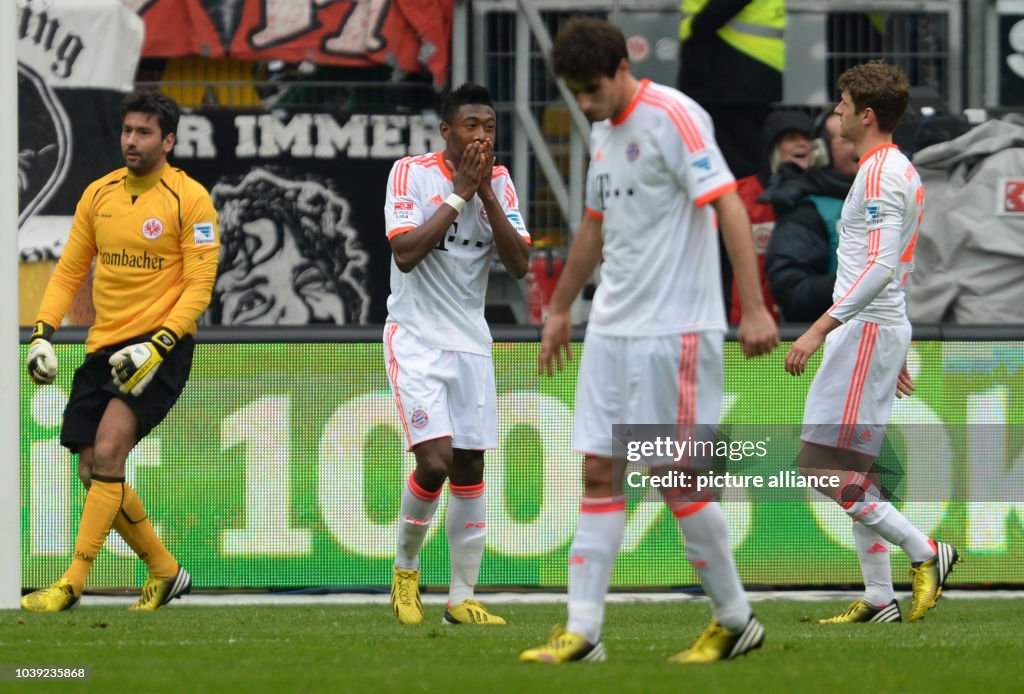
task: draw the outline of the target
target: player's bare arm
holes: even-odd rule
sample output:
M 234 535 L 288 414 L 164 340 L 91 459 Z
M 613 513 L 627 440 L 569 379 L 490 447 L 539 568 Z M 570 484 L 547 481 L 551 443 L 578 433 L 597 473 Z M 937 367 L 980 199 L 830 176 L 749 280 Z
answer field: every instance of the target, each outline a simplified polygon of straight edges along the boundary
M 552 375 L 552 361 L 560 372 L 564 367 L 562 353 L 567 361 L 572 359 L 571 346 L 571 328 L 570 307 L 596 268 L 601 258 L 603 246 L 602 221 L 585 214 L 574 236 L 565 267 L 556 285 L 550 304 L 549 315 L 544 325 L 538 362 L 538 373 Z
M 742 307 L 742 315 L 738 332 L 738 339 L 747 357 L 758 356 L 771 352 L 779 343 L 778 328 L 765 305 L 759 282 L 759 275 L 749 217 L 737 192 L 733 191 L 721 196 L 711 203 L 715 208 L 728 255 L 732 264 Z
M 492 172 L 495 159 L 492 141 L 485 140 L 482 154 L 485 164 L 485 173 L 481 177 L 477 191 L 492 226 L 493 239 L 498 255 L 506 269 L 517 279 L 524 277 L 528 269 L 531 248 L 514 228 L 508 219 L 492 187 Z
M 818 350 L 830 332 L 840 326 L 842 323 L 826 312 L 799 338 L 793 344 L 785 359 L 785 370 L 793 376 L 799 376 L 804 373 L 808 359 Z
M 450 205 L 442 204 L 431 217 L 418 227 L 408 232 L 397 235 L 390 239 L 391 248 L 396 264 L 400 271 L 408 273 L 437 246 L 444 235 L 458 217 L 459 211 Z M 482 145 L 476 141 L 468 145 L 457 166 L 446 159 L 446 164 L 452 173 L 454 193 L 468 202 L 476 193 L 480 180 L 484 173 L 485 164 L 482 154 Z

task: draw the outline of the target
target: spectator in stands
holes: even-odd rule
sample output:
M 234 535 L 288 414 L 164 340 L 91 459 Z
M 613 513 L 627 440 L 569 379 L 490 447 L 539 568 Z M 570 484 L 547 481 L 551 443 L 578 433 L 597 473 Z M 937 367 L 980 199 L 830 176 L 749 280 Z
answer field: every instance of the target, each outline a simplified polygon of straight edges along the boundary
M 735 178 L 741 178 L 758 172 L 759 133 L 771 109 L 771 104 L 782 100 L 782 77 L 785 67 L 785 45 L 783 39 L 786 21 L 785 0 L 681 0 L 682 19 L 679 30 L 681 53 L 678 87 L 707 110 L 714 123 L 716 140 Z
M 780 309 L 783 321 L 808 322 L 815 320 L 832 305 L 832 295 L 836 277 L 838 236 L 836 227 L 843 203 L 858 169 L 858 159 L 853 144 L 839 136 L 840 117 L 834 113 L 828 113 L 818 129 L 820 137 L 817 149 L 824 154 L 823 160 L 803 173 L 787 165 L 783 167 L 777 179 L 760 198 L 773 205 L 775 212 L 775 227 L 768 247 L 765 267 L 772 295 Z
M 781 110 L 770 113 L 761 132 L 762 155 L 759 172 L 738 180 L 738 191 L 750 217 L 765 303 L 777 322 L 780 317 L 776 303 L 772 296 L 765 271 L 765 256 L 775 223 L 774 208 L 769 204 L 758 200 L 782 164 L 791 163 L 802 171 L 811 164 L 811 136 L 812 122 L 810 116 L 801 111 Z M 728 315 L 730 324 L 738 324 L 741 317 L 741 310 L 736 283 L 732 276 L 731 267 L 723 267 L 723 276 L 727 278 Z M 723 266 L 728 264 L 723 253 Z

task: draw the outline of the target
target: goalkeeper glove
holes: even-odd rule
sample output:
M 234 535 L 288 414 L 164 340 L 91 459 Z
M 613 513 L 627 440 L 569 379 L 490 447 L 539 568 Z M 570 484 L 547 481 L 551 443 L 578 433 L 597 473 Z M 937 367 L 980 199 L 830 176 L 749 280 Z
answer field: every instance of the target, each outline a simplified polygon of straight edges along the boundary
M 55 379 L 57 372 L 57 359 L 52 345 L 49 340 L 54 332 L 55 328 L 41 321 L 37 321 L 32 334 L 26 360 L 26 365 L 30 376 L 36 384 L 44 385 L 52 383 Z
M 149 384 L 166 355 L 177 345 L 178 337 L 169 329 L 162 326 L 148 341 L 129 345 L 117 351 L 109 358 L 108 363 L 113 367 L 111 371 L 114 382 L 121 392 L 139 396 Z

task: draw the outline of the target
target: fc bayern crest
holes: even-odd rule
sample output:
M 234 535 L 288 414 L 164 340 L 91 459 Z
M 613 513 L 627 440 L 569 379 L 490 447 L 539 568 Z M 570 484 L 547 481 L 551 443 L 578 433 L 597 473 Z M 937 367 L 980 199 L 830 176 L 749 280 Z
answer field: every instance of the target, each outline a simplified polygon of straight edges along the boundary
M 635 140 L 631 140 L 627 147 L 626 152 L 627 160 L 632 163 L 636 161 L 640 154 L 640 150 L 639 143 Z
M 157 218 L 149 218 L 142 224 L 142 233 L 144 237 L 150 240 L 155 240 L 162 235 L 164 228 L 162 221 Z
M 427 412 L 423 409 L 417 408 L 410 413 L 410 422 L 414 428 L 421 429 L 427 426 L 429 419 Z

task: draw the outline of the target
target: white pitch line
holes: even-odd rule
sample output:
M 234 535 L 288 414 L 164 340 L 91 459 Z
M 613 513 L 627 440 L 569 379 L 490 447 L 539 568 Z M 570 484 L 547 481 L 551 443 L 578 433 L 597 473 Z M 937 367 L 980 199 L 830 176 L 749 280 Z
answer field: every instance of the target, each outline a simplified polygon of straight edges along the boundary
M 278 593 L 209 593 L 188 595 L 175 600 L 172 604 L 194 607 L 252 606 L 275 605 L 293 606 L 302 605 L 389 605 L 390 596 L 385 593 L 333 593 L 316 595 L 312 594 Z M 809 591 L 751 591 L 746 594 L 751 602 L 780 601 L 814 602 L 834 600 L 850 600 L 861 596 L 861 591 L 835 591 L 813 590 Z M 508 592 L 488 593 L 484 592 L 477 595 L 486 604 L 566 604 L 566 593 L 514 593 Z M 663 592 L 641 593 L 625 593 L 613 592 L 608 595 L 608 603 L 658 603 L 703 601 L 707 597 L 697 594 Z M 943 599 L 1024 599 L 1024 590 L 943 590 Z M 134 595 L 87 595 L 82 598 L 82 606 L 128 606 L 138 598 Z M 438 592 L 421 594 L 424 605 L 444 605 L 447 601 L 447 594 Z M 898 599 L 909 599 L 910 593 L 897 593 Z

